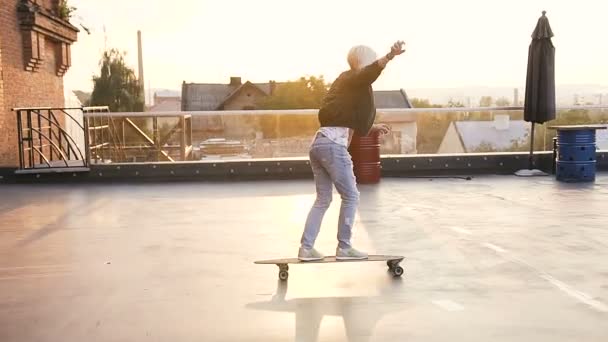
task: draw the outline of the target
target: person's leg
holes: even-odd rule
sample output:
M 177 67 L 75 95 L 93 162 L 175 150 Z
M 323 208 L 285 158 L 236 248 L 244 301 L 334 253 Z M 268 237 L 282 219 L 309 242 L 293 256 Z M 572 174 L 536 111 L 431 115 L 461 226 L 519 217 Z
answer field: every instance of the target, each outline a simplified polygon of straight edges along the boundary
M 359 199 L 359 193 L 356 185 L 356 181 L 353 170 L 352 160 L 345 147 L 340 146 L 336 150 L 336 162 L 334 168 L 334 182 L 337 190 L 341 197 L 341 205 L 338 226 L 338 247 L 342 249 L 346 249 L 351 247 L 352 230 Z
M 355 176 L 353 170 L 353 165 L 351 157 L 347 150 L 344 146 L 337 145 L 333 147 L 334 153 L 334 161 L 331 172 L 333 181 L 341 197 L 341 205 L 338 226 L 338 247 L 341 249 L 351 249 L 351 242 L 352 230 L 359 199 L 359 192 L 357 188 Z
M 301 240 L 301 247 L 308 250 L 312 249 L 319 232 L 324 215 L 331 203 L 333 187 L 331 178 L 323 164 L 327 162 L 331 157 L 328 145 L 313 145 L 310 152 L 310 162 L 314 177 L 317 197 L 307 217 L 303 234 Z

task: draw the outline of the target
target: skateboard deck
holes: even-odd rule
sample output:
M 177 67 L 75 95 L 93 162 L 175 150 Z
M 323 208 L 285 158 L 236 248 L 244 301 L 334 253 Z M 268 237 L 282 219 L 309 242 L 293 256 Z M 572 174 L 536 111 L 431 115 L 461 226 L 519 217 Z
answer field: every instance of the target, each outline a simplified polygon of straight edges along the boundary
M 386 261 L 387 266 L 389 267 L 389 271 L 396 277 L 400 277 L 403 273 L 403 268 L 399 264 L 404 258 L 404 256 L 383 255 L 369 255 L 367 259 L 353 259 L 339 260 L 334 256 L 327 256 L 320 260 L 306 261 L 299 260 L 298 258 L 292 258 L 276 259 L 255 261 L 254 264 L 273 264 L 279 266 L 279 279 L 283 280 L 287 280 L 289 275 L 288 272 L 289 268 L 288 264 L 311 264 L 334 263 L 368 262 Z

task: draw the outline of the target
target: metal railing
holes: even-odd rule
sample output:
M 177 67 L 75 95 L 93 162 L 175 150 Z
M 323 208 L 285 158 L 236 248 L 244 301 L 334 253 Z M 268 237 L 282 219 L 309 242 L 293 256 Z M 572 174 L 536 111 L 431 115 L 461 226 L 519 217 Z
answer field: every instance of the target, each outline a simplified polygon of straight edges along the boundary
M 93 164 L 112 162 L 123 162 L 127 160 L 124 150 L 124 141 L 120 139 L 119 131 L 120 129 L 117 124 L 115 119 L 106 115 L 101 116 L 95 116 L 84 118 L 87 125 L 88 148 L 91 161 Z M 94 113 L 105 114 L 110 113 L 108 106 L 98 106 L 94 107 L 83 107 L 83 116 L 88 113 Z
M 168 162 L 198 160 L 243 159 L 307 157 L 311 139 L 318 128 L 317 110 L 259 110 L 142 112 L 112 113 L 105 107 L 59 108 L 16 108 L 18 128 L 20 169 L 62 168 L 87 167 L 92 164 L 147 162 Z M 491 107 L 457 108 L 377 109 L 377 122 L 386 123 L 393 127 L 393 132 L 383 138 L 380 150 L 383 155 L 494 153 L 499 152 L 527 152 L 530 141 L 528 123 L 523 123 L 523 107 Z M 557 120 L 548 124 L 608 123 L 608 106 L 573 106 L 558 108 Z M 537 128 L 535 151 L 552 151 L 554 132 L 542 125 Z M 494 136 L 501 139 L 503 143 L 493 143 Z M 482 129 L 486 130 L 485 137 L 478 137 Z M 483 138 L 489 141 L 475 141 Z
M 316 115 L 319 109 L 305 109 L 257 110 L 253 110 L 232 110 L 210 111 L 169 111 L 147 112 L 111 112 L 106 115 L 113 117 L 173 117 L 177 115 L 184 114 L 195 116 L 212 116 L 216 115 L 229 116 L 252 115 L 250 116 L 263 115 Z M 449 107 L 427 108 L 377 108 L 377 113 L 395 114 L 408 113 L 412 114 L 433 113 L 473 112 L 518 111 L 523 111 L 525 107 L 519 106 L 504 106 L 500 107 Z M 604 110 L 608 111 L 608 105 L 579 105 L 575 106 L 559 106 L 556 111 L 573 110 Z
M 84 112 L 85 120 L 88 124 L 89 135 L 92 163 L 133 162 L 155 162 L 166 161 L 170 162 L 191 160 L 192 151 L 191 116 L 187 113 L 176 113 L 160 117 L 151 112 L 131 113 L 110 113 L 106 107 L 85 107 Z
M 19 161 L 19 167 L 21 171 L 47 169 L 65 169 L 88 168 L 88 145 L 86 141 L 77 142 L 67 130 L 67 126 L 72 126 L 81 131 L 86 131 L 85 127 L 70 111 L 80 111 L 82 108 L 66 108 L 33 107 L 29 108 L 14 108 L 17 118 L 17 126 Z
M 393 132 L 382 139 L 381 155 L 415 154 L 443 154 L 521 152 L 529 151 L 530 135 L 530 124 L 523 121 L 523 107 L 479 107 L 471 108 L 453 107 L 446 108 L 377 109 L 377 122 L 386 123 L 392 126 Z M 144 125 L 156 127 L 155 121 L 183 115 L 191 116 L 193 150 L 190 160 L 244 159 L 306 157 L 312 137 L 318 128 L 317 109 L 298 110 L 237 110 L 215 111 L 175 111 L 138 113 L 132 112 L 103 114 L 115 118 L 126 118 L 147 121 Z M 568 106 L 558 108 L 557 120 L 544 125 L 536 125 L 535 151 L 552 151 L 554 132 L 545 128 L 550 124 L 591 123 L 608 123 L 608 106 Z M 499 120 L 508 117 L 506 123 Z M 477 138 L 488 140 L 476 142 Z M 464 132 L 465 127 L 473 130 Z M 498 127 L 506 124 L 508 128 Z

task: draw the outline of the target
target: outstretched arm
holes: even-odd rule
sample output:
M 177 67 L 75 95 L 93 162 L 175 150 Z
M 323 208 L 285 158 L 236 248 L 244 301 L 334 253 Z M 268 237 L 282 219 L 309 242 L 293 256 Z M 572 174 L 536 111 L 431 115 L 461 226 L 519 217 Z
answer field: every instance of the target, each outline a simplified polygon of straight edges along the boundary
M 372 84 L 378 77 L 387 64 L 391 60 L 396 56 L 400 55 L 405 52 L 404 48 L 405 42 L 401 41 L 396 41 L 393 45 L 390 52 L 383 57 L 377 60 L 373 63 L 363 68 L 358 72 L 354 78 L 354 84 Z
M 390 52 L 388 53 L 383 57 L 378 60 L 378 63 L 381 68 L 384 68 L 388 63 L 391 60 L 396 56 L 403 54 L 405 51 L 404 47 L 405 43 L 404 41 L 398 41 L 393 44 L 393 45 Z
M 387 55 L 383 57 L 378 60 L 378 64 L 383 68 L 387 65 L 386 64 L 396 56 L 400 55 L 405 52 L 404 45 L 405 43 L 402 41 L 398 41 L 391 46 L 391 51 Z M 387 134 L 391 132 L 391 127 L 386 124 L 374 124 L 371 130 L 379 132 L 381 134 Z

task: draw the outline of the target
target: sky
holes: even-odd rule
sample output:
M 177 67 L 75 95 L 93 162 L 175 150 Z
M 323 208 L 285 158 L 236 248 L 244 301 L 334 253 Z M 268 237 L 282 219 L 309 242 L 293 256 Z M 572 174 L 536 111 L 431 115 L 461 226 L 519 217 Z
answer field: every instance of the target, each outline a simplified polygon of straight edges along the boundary
M 65 78 L 65 86 L 74 90 L 91 91 L 93 75 L 98 73 L 100 57 L 105 48 L 116 48 L 127 52 L 127 63 L 137 71 L 137 30 L 141 30 L 143 38 L 144 72 L 146 87 L 180 89 L 182 81 L 204 83 L 227 83 L 231 75 L 255 82 L 294 80 L 302 76 L 323 76 L 330 82 L 347 68 L 346 55 L 351 46 L 361 44 L 368 45 L 384 56 L 395 40 L 406 41 L 406 53 L 394 59 L 374 85 L 374 89 L 443 88 L 471 86 L 506 87 L 522 87 L 525 82 L 528 49 L 531 34 L 542 11 L 546 10 L 554 35 L 553 42 L 556 47 L 556 84 L 608 84 L 608 23 L 604 20 L 608 14 L 608 0 L 512 0 L 508 1 L 480 0 L 441 1 L 379 0 L 310 0 L 302 1 L 280 0 L 162 0 L 71 0 L 70 4 L 77 8 L 72 24 L 89 26 L 91 35 L 81 30 L 78 40 L 72 47 L 72 65 Z

